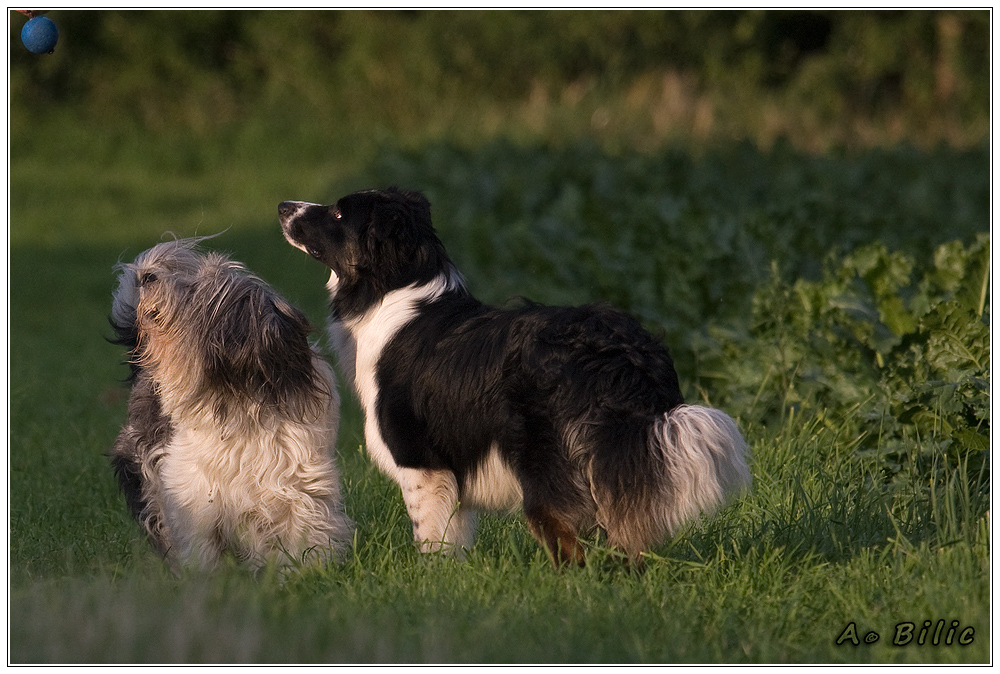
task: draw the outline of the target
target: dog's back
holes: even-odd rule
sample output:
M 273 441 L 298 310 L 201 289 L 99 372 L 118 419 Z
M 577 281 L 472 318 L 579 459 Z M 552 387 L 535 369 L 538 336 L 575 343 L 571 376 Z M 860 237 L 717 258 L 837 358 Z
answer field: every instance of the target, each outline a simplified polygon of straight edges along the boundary
M 579 552 L 573 539 L 577 533 L 598 524 L 607 534 L 610 543 L 634 557 L 702 512 L 710 512 L 730 494 L 749 486 L 745 444 L 730 417 L 716 410 L 684 404 L 669 351 L 630 316 L 607 306 L 553 307 L 532 304 L 510 310 L 482 306 L 461 292 L 445 293 L 429 303 L 388 342 L 379 360 L 377 421 L 396 462 L 402 465 L 446 465 L 455 475 L 460 503 L 472 508 L 510 502 L 514 494 L 499 493 L 497 485 L 517 483 L 527 518 L 554 553 L 570 557 Z

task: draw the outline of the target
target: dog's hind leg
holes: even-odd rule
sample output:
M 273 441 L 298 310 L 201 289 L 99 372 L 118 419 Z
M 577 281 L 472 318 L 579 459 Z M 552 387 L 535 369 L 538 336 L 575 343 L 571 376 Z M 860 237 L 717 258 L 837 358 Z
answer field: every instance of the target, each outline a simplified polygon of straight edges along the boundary
M 396 474 L 413 528 L 414 538 L 422 552 L 443 551 L 461 555 L 462 549 L 472 547 L 475 524 L 475 511 L 460 508 L 458 500 L 458 487 L 455 474 L 448 470 L 402 469 Z
M 572 565 L 585 566 L 585 550 L 578 537 L 581 531 L 594 523 L 594 509 L 588 484 L 574 457 L 581 453 L 582 434 L 568 431 L 559 432 L 548 418 L 537 416 L 526 416 L 524 432 L 521 438 L 522 449 L 509 452 L 520 456 L 516 471 L 521 490 L 524 514 L 531 533 L 546 550 L 556 568 Z
M 549 507 L 538 504 L 530 504 L 525 502 L 525 514 L 530 530 L 535 537 L 546 549 L 556 567 L 560 567 L 575 564 L 582 567 L 585 563 L 584 550 L 578 540 L 576 528 L 568 522 L 568 518 Z

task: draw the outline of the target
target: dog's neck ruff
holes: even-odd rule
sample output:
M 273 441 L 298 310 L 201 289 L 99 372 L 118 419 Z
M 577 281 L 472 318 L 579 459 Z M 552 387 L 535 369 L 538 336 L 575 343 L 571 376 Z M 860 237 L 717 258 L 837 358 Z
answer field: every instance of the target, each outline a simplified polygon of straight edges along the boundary
M 420 307 L 432 302 L 448 292 L 463 289 L 463 284 L 457 274 L 443 273 L 426 284 L 409 286 L 388 292 L 380 301 L 360 315 L 343 320 L 334 319 L 330 326 L 331 336 L 345 375 L 353 377 L 359 394 L 365 403 L 360 386 L 360 380 L 367 374 L 373 378 L 376 364 L 387 343 L 396 335 L 401 328 L 414 318 Z M 336 286 L 332 275 L 330 285 Z

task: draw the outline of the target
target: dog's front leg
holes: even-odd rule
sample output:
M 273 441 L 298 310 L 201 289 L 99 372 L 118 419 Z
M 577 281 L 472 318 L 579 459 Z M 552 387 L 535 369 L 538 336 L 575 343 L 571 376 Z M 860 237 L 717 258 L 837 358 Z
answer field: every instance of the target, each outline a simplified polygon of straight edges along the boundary
M 443 551 L 461 556 L 464 549 L 472 546 L 475 523 L 475 512 L 460 507 L 458 499 L 458 485 L 454 474 L 448 470 L 404 469 L 397 475 L 406 507 L 413 526 L 414 538 L 422 552 Z

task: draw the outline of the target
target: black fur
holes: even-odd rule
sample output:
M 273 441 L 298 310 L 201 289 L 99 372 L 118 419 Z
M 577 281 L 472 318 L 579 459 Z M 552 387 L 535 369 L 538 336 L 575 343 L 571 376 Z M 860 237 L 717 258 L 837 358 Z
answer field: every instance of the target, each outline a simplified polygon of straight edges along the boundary
M 128 422 L 118 435 L 110 452 L 110 459 L 120 487 L 125 497 L 128 509 L 136 521 L 144 527 L 151 545 L 162 555 L 167 555 L 168 543 L 165 534 L 163 516 L 159 506 L 148 499 L 141 467 L 143 460 L 151 454 L 154 448 L 169 443 L 174 431 L 169 417 L 164 414 L 152 378 L 137 370 L 128 404 Z
M 459 295 L 447 296 L 429 305 L 389 342 L 378 365 L 379 421 L 397 464 L 408 467 L 446 467 L 455 472 L 459 483 L 480 464 L 495 441 L 530 489 L 536 488 L 535 478 L 551 472 L 545 464 L 562 461 L 560 430 L 584 421 L 607 433 L 611 445 L 646 442 L 645 433 L 654 418 L 683 403 L 671 357 L 632 317 L 602 305 L 569 308 L 534 305 L 516 309 L 496 309 Z M 431 414 L 429 407 L 442 403 L 447 414 Z M 602 473 L 617 472 L 617 461 L 609 461 Z M 537 489 L 552 489 L 543 476 Z M 525 492 L 525 502 L 534 500 Z

